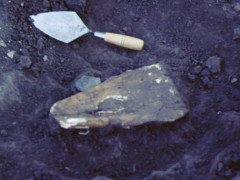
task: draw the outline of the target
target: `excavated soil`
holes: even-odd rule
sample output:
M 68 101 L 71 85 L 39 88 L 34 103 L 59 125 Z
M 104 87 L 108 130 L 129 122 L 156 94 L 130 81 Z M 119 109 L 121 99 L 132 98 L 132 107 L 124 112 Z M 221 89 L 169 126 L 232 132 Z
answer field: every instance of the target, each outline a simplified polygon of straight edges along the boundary
M 0 0 L 0 142 L 0 179 L 49 180 L 55 179 L 68 180 L 93 179 L 97 180 L 116 179 L 144 179 L 148 180 L 159 179 L 186 179 L 205 180 L 216 179 L 220 180 L 229 179 L 235 180 L 240 179 L 240 69 L 240 3 L 236 0 L 103 0 L 45 0 L 41 1 L 33 0 Z M 159 62 L 163 63 L 168 66 L 169 75 L 174 81 L 189 109 L 188 115 L 183 118 L 171 123 L 150 123 L 128 129 L 124 129 L 120 127 L 109 127 L 101 129 L 92 129 L 87 136 L 79 135 L 79 130 L 67 130 L 60 128 L 56 121 L 49 116 L 49 110 L 52 104 L 78 92 L 74 87 L 75 80 L 82 74 L 100 77 L 102 81 L 126 71 Z M 33 26 L 29 16 L 36 13 L 62 10 L 75 10 L 91 30 L 107 31 L 131 35 L 144 39 L 145 43 L 144 50 L 138 52 L 117 47 L 94 37 L 90 34 L 80 38 L 69 44 L 64 44 L 45 35 Z

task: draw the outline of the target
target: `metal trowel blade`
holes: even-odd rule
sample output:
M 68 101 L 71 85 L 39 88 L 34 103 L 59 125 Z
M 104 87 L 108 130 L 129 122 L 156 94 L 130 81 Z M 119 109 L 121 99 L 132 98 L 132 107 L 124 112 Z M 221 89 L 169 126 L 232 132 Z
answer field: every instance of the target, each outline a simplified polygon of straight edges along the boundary
M 68 43 L 85 34 L 89 32 L 91 32 L 90 31 L 82 21 L 76 12 L 68 11 L 56 11 L 54 12 L 41 13 L 36 15 L 31 15 L 30 18 L 34 20 L 33 21 L 34 25 L 40 30 L 51 37 L 63 42 Z

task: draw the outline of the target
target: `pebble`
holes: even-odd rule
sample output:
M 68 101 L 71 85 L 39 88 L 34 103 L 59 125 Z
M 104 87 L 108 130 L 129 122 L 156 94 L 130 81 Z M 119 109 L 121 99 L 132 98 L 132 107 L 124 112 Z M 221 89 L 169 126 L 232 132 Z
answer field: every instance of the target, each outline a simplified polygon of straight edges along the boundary
M 205 68 L 205 70 L 204 68 L 201 72 L 201 75 L 205 77 L 210 76 L 210 74 L 209 70 Z
M 14 57 L 15 51 L 11 51 L 9 50 L 7 54 L 8 57 L 12 59 Z
M 40 64 L 39 63 L 35 63 L 31 66 L 33 67 L 31 68 L 35 76 L 37 77 L 41 74 L 42 70 L 42 68 Z
M 20 51 L 22 55 L 29 55 L 29 53 L 27 49 L 21 49 Z
M 208 58 L 206 62 L 206 65 L 211 72 L 213 73 L 217 73 L 221 72 L 221 68 L 222 60 L 221 58 L 216 56 L 211 56 L 213 57 Z
M 240 10 L 240 2 L 239 4 L 238 2 L 234 4 L 234 10 L 239 12 Z
M 43 61 L 48 61 L 48 57 L 49 56 L 45 55 L 44 54 Z
M 42 50 L 44 47 L 44 40 L 45 39 L 41 38 L 37 41 L 37 46 L 39 50 Z
M 88 90 L 89 89 L 94 87 L 101 83 L 101 82 L 100 78 L 98 78 L 90 76 L 82 76 L 81 78 L 76 80 L 75 82 L 75 86 L 78 90 L 83 92 Z
M 197 66 L 196 66 L 193 68 L 192 73 L 196 75 L 200 73 L 202 71 L 202 67 L 199 65 Z
M 174 54 L 179 58 L 181 58 L 181 59 L 185 57 L 186 55 L 184 51 L 178 47 L 175 48 L 170 52 Z
M 240 26 L 239 26 L 235 28 L 234 31 L 233 40 L 240 40 Z
M 128 29 L 127 27 L 124 27 L 123 30 L 124 31 L 126 32 Z
M 2 47 L 6 47 L 6 43 L 2 40 L 0 40 L 0 46 Z
M 193 24 L 191 20 L 188 20 L 187 25 L 187 27 L 192 27 Z
M 192 81 L 194 81 L 196 79 L 195 75 L 189 72 L 187 75 L 188 79 Z
M 50 6 L 50 4 L 48 0 L 44 0 L 43 3 L 44 8 L 49 8 Z
M 30 68 L 32 64 L 32 62 L 30 58 L 28 57 L 30 56 L 21 56 L 20 59 L 20 63 L 19 64 L 21 69 L 28 68 Z
M 217 171 L 222 171 L 223 167 L 223 163 L 219 162 L 217 166 Z
M 233 78 L 231 81 L 231 83 L 235 83 L 239 80 L 237 78 Z
M 7 130 L 3 129 L 0 131 L 0 133 L 2 137 L 6 137 L 8 135 Z
M 202 81 L 205 86 L 211 89 L 212 88 L 215 86 L 213 84 L 208 77 L 204 77 L 203 79 L 202 77 Z

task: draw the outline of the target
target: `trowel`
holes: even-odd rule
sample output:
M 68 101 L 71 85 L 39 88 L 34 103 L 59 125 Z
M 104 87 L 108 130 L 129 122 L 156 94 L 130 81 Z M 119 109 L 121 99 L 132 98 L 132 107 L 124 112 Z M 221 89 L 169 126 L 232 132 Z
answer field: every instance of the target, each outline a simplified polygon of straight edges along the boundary
M 144 41 L 138 38 L 133 37 L 121 34 L 118 34 L 106 32 L 93 31 L 88 28 L 83 22 L 77 14 L 76 12 L 70 11 L 53 11 L 55 12 L 50 12 L 42 13 L 35 15 L 31 15 L 30 17 L 33 21 L 34 25 L 40 30 L 51 37 L 63 42 L 68 43 L 88 33 L 92 33 L 95 36 L 104 39 L 104 41 L 120 46 L 126 48 L 134 50 L 142 50 L 144 43 Z

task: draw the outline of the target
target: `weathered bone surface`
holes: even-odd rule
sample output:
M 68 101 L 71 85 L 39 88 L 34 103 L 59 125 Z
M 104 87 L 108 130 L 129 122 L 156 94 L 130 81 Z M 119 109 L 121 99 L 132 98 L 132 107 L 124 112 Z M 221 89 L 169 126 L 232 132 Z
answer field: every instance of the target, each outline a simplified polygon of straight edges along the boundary
M 101 84 L 85 92 L 79 93 L 56 103 L 51 108 L 50 113 L 60 124 L 64 128 L 86 128 L 103 127 L 109 125 L 120 125 L 123 127 L 135 126 L 152 121 L 169 122 L 174 121 L 184 116 L 188 111 L 178 92 L 171 79 L 167 76 L 166 72 L 161 64 L 154 64 L 156 65 L 146 66 L 136 70 L 128 71 L 118 76 L 115 76 L 107 80 Z

